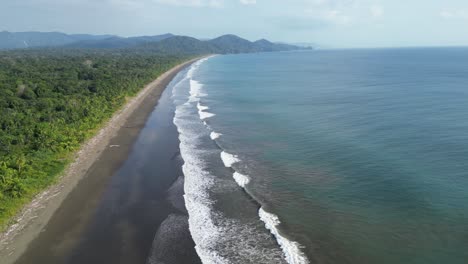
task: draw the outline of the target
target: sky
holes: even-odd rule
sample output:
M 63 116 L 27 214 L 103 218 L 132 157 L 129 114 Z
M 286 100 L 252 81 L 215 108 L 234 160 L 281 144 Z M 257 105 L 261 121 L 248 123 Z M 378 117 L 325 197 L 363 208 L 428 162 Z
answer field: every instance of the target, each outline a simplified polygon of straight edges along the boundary
M 251 40 L 265 38 L 275 41 L 316 43 L 322 47 L 339 48 L 428 46 L 468 46 L 468 0 L 0 0 L 0 31 L 5 30 L 14 32 L 23 31 L 57 31 L 67 33 L 113 34 L 123 36 L 157 35 L 169 32 L 178 35 L 186 35 L 202 38 L 212 38 L 229 32 Z

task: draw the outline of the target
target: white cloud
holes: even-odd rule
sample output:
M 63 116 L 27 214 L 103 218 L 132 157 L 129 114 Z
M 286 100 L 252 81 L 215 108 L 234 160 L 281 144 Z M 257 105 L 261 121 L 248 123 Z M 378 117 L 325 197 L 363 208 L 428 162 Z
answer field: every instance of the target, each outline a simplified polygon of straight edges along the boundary
M 154 0 L 154 2 L 161 4 L 171 5 L 178 6 L 184 6 L 203 7 L 205 6 L 210 7 L 222 7 L 224 3 L 223 0 Z
M 439 16 L 445 19 L 468 19 L 468 12 L 465 10 L 452 10 L 444 9 L 446 10 L 442 10 L 439 14 Z
M 329 24 L 336 25 L 347 26 L 353 24 L 363 24 L 374 23 L 369 20 L 382 18 L 385 14 L 385 7 L 379 4 L 382 1 L 376 0 L 302 0 L 307 7 L 304 12 L 308 16 L 315 19 L 321 20 Z
M 384 8 L 381 6 L 373 5 L 375 6 L 371 6 L 370 11 L 371 16 L 375 18 L 378 18 L 383 16 L 384 14 Z
M 339 10 L 331 10 L 326 12 L 325 12 L 323 17 L 327 20 L 333 23 L 343 25 L 349 24 L 351 22 L 352 18 L 341 11 Z
M 444 10 L 440 12 L 440 16 L 444 18 L 452 18 L 454 16 L 452 12 L 445 10 Z
M 240 3 L 246 5 L 256 4 L 256 0 L 240 0 Z
M 101 1 L 110 3 L 116 6 L 121 5 L 119 6 L 126 7 L 142 7 L 150 3 L 155 3 L 159 4 L 176 6 L 197 7 L 223 7 L 225 0 L 97 0 L 97 2 Z M 257 0 L 238 0 L 241 4 L 246 5 L 250 5 L 257 4 Z M 78 2 L 88 1 L 92 2 L 94 0 L 66 0 L 69 2 L 74 1 Z M 58 0 L 35 0 L 38 1 L 60 1 Z M 230 1 L 235 1 L 233 0 L 227 0 Z
M 144 7 L 144 3 L 138 1 L 132 0 L 109 0 L 109 3 L 113 6 L 120 8 L 127 9 L 135 9 Z
M 324 21 L 325 22 L 332 24 L 339 25 L 347 25 L 351 23 L 353 19 L 353 18 L 346 13 L 338 9 L 307 9 L 309 10 L 305 10 L 306 15 L 311 18 Z

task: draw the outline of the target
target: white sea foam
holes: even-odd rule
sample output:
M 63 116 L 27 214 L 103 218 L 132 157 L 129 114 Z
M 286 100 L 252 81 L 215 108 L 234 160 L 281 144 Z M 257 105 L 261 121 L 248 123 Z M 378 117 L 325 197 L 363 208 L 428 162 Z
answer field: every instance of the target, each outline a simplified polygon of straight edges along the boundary
M 237 157 L 236 155 L 230 154 L 224 151 L 222 151 L 220 155 L 223 162 L 226 167 L 232 167 L 233 164 L 238 162 L 240 161 Z
M 212 207 L 213 203 L 208 192 L 215 182 L 216 178 L 205 169 L 207 165 L 203 159 L 204 151 L 200 146 L 202 141 L 200 131 L 195 130 L 196 122 L 193 118 L 193 102 L 199 101 L 203 85 L 196 81 L 191 80 L 196 70 L 204 60 L 193 64 L 187 73 L 187 79 L 190 79 L 190 96 L 180 98 L 181 94 L 174 90 L 176 106 L 174 121 L 179 133 L 181 155 L 184 161 L 183 172 L 185 177 L 184 190 L 184 198 L 189 217 L 189 229 L 195 243 L 195 248 L 203 264 L 229 264 L 231 251 L 238 253 L 233 263 L 277 263 L 278 257 L 283 253 L 289 263 L 308 264 L 307 258 L 289 257 L 295 254 L 295 250 L 300 253 L 298 243 L 290 241 L 281 236 L 275 227 L 280 221 L 261 209 L 260 216 L 267 226 L 276 237 L 282 249 L 276 248 L 266 249 L 256 244 L 257 236 L 252 236 L 257 224 L 248 225 L 232 222 L 216 214 Z M 240 161 L 237 156 L 222 151 L 221 158 L 226 167 L 230 167 L 235 163 Z M 239 173 L 234 173 L 233 177 L 240 186 L 244 186 L 249 183 L 249 178 Z M 217 139 L 221 134 L 212 131 L 210 138 Z M 212 114 L 201 108 L 197 105 L 199 113 Z M 250 243 L 239 243 L 239 239 Z M 262 232 L 257 235 L 263 237 Z M 267 240 L 269 236 L 261 238 Z M 187 98 L 189 103 L 184 103 Z M 230 252 L 226 255 L 226 249 Z
M 201 120 L 204 120 L 211 117 L 215 116 L 215 114 L 205 111 L 209 109 L 209 107 L 201 105 L 198 101 L 197 106 L 199 115 Z
M 187 71 L 187 76 L 188 78 L 192 78 L 195 72 L 200 66 L 202 64 L 206 61 L 211 57 L 214 57 L 212 56 L 209 57 L 201 59 L 196 62 L 192 64 L 191 68 Z
M 171 98 L 174 98 L 176 94 L 175 91 L 177 88 L 178 87 L 185 81 L 188 79 L 186 76 L 179 81 L 173 86 Z
M 189 70 L 187 72 L 187 76 L 188 78 L 192 78 L 194 74 L 194 72 L 198 69 L 201 64 L 207 60 L 207 58 L 199 60 L 197 62 L 193 63 Z
M 186 77 L 188 78 L 192 78 L 196 69 L 198 68 L 197 65 L 197 63 L 193 63 L 187 72 Z
M 189 102 L 193 102 L 199 100 L 200 97 L 206 96 L 206 94 L 203 94 L 201 91 L 203 86 L 204 85 L 199 82 L 191 79 L 190 82 L 190 95 Z
M 201 111 L 205 111 L 209 109 L 209 108 L 210 107 L 206 106 L 201 105 L 198 101 L 197 106 L 198 110 Z
M 222 134 L 220 133 L 215 132 L 211 132 L 210 134 L 210 138 L 213 140 L 215 140 L 219 138 Z
M 190 155 L 191 147 L 181 142 L 181 150 L 182 156 L 185 162 L 183 166 L 183 172 L 185 176 L 184 192 L 185 192 L 184 198 L 187 209 L 189 213 L 189 226 L 190 232 L 196 244 L 195 248 L 203 263 L 213 264 L 228 263 L 228 261 L 222 257 L 213 249 L 220 237 L 224 232 L 213 223 L 211 204 L 212 203 L 207 194 L 206 191 L 212 183 L 209 179 L 207 172 L 202 169 L 202 165 L 195 162 L 196 158 L 192 153 Z
M 198 96 L 203 86 L 200 82 L 196 81 L 197 80 L 190 79 L 190 95 L 193 96 Z
M 236 182 L 240 187 L 245 188 L 246 185 L 249 184 L 250 180 L 251 179 L 247 176 L 237 172 L 234 172 L 233 177 Z
M 178 128 L 179 134 L 181 156 L 184 160 L 183 171 L 185 177 L 184 190 L 184 198 L 187 209 L 189 213 L 189 226 L 190 232 L 196 244 L 195 248 L 203 263 L 216 264 L 229 263 L 226 259 L 219 255 L 215 249 L 216 245 L 220 238 L 224 233 L 223 229 L 214 224 L 211 207 L 212 203 L 207 192 L 208 188 L 213 185 L 213 176 L 208 173 L 204 168 L 206 164 L 199 158 L 204 153 L 197 146 L 199 139 L 197 133 L 185 125 L 187 114 L 187 106 L 183 105 L 177 107 L 179 111 L 174 118 L 174 122 Z
M 198 112 L 201 120 L 204 120 L 211 117 L 215 116 L 215 114 L 208 112 L 202 111 L 200 111 Z
M 197 146 L 199 139 L 199 134 L 191 128 L 191 124 L 189 123 L 192 118 L 191 103 L 182 103 L 176 107 L 174 122 L 179 133 L 180 147 L 181 155 L 184 161 L 183 172 L 185 177 L 184 190 L 184 199 L 189 215 L 189 229 L 196 245 L 195 248 L 200 258 L 204 264 L 224 264 L 229 262 L 225 258 L 219 255 L 215 249 L 217 243 L 224 232 L 221 228 L 215 225 L 213 221 L 212 203 L 207 192 L 208 188 L 213 184 L 213 176 L 204 169 L 205 165 L 203 160 L 199 158 L 204 153 Z M 196 81 L 190 80 L 190 95 L 188 102 L 199 96 L 202 85 Z M 201 63 L 200 61 L 193 65 L 186 75 L 192 77 L 194 72 Z
M 307 258 L 301 250 L 301 245 L 294 241 L 289 240 L 280 234 L 277 227 L 281 222 L 277 216 L 271 213 L 266 212 L 263 208 L 259 208 L 259 216 L 261 220 L 265 223 L 265 227 L 275 236 L 279 244 L 282 249 L 285 256 L 286 261 L 290 264 L 308 264 L 309 262 Z

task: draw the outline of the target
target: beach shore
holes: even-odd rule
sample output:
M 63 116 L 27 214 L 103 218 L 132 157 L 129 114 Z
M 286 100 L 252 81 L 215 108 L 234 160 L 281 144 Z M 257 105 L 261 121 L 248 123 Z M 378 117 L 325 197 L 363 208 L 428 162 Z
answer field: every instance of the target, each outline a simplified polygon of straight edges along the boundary
M 104 192 L 112 177 L 125 162 L 134 144 L 165 88 L 177 73 L 198 59 L 194 59 L 177 66 L 165 73 L 145 87 L 108 121 L 106 125 L 78 151 L 74 162 L 70 164 L 57 183 L 41 193 L 29 204 L 22 211 L 15 219 L 15 223 L 0 235 L 0 263 L 5 264 L 15 263 L 20 259 L 20 263 L 28 263 L 27 258 L 21 262 L 21 257 L 33 243 L 41 244 L 45 241 L 52 240 L 59 234 L 65 239 L 60 242 L 60 248 L 53 248 L 58 255 L 77 246 L 80 239 L 77 239 L 86 227 L 90 218 L 96 211 Z M 76 189 L 86 190 L 86 194 L 76 191 Z M 169 174 L 177 174 L 176 171 Z M 66 234 L 60 234 L 65 230 Z M 36 257 L 35 252 L 31 256 Z

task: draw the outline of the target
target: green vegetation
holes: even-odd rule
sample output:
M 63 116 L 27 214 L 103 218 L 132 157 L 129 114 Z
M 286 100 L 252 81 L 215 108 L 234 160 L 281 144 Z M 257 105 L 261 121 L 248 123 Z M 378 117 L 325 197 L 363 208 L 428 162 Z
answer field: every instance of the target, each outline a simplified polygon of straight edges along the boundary
M 251 42 L 232 35 L 226 35 L 212 40 L 204 41 L 189 37 L 166 35 L 147 37 L 122 38 L 86 35 L 67 35 L 60 33 L 44 33 L 36 32 L 14 33 L 3 32 L 0 37 L 13 41 L 11 45 L 26 41 L 37 46 L 50 46 L 43 49 L 28 49 L 0 52 L 0 231 L 6 226 L 7 222 L 27 202 L 36 194 L 54 181 L 70 161 L 73 154 L 87 138 L 91 137 L 102 124 L 120 107 L 124 104 L 127 98 L 134 95 L 147 83 L 177 64 L 202 54 L 254 52 L 300 49 L 294 46 L 272 43 L 266 40 Z M 92 47 L 100 49 L 74 49 L 72 45 L 65 45 L 76 40 L 77 47 Z M 63 48 L 49 48 L 65 44 Z
M 177 36 L 169 33 L 160 35 L 132 37 L 126 38 L 109 35 L 90 35 L 84 34 L 76 35 L 72 35 L 56 32 L 8 32 L 4 31 L 0 33 L 0 49 L 10 49 L 48 47 L 58 47 L 70 49 L 137 49 L 148 50 L 165 53 L 168 52 L 180 54 L 197 53 L 236 53 L 259 52 L 280 51 L 304 49 L 293 45 L 275 43 L 262 39 L 252 42 L 234 35 L 225 35 L 209 40 L 200 40 L 185 36 Z
M 2 230 L 10 218 L 17 213 L 19 209 L 35 195 L 53 182 L 71 160 L 72 155 L 87 138 L 91 137 L 102 124 L 120 107 L 124 104 L 127 98 L 133 96 L 147 83 L 174 66 L 189 59 L 191 56 L 161 55 L 153 53 L 68 50 L 33 50 L 29 51 L 14 51 L 0 53 L 0 226 Z
M 246 40 L 234 35 L 224 35 L 214 39 L 203 41 L 191 37 L 181 36 L 175 36 L 163 39 L 156 42 L 147 42 L 133 47 L 142 50 L 167 53 L 188 54 L 211 53 L 227 54 L 230 53 L 242 53 L 263 52 L 280 51 L 297 50 L 302 48 L 296 46 L 284 44 L 273 43 L 263 39 L 253 42 Z

